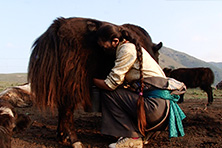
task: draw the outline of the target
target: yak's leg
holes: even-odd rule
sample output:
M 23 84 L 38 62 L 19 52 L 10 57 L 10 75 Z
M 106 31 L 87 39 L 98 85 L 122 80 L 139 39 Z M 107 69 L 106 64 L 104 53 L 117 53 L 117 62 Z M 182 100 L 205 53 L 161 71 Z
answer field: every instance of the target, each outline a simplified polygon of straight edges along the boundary
M 202 91 L 203 90 L 207 93 L 208 97 L 208 105 L 207 103 L 208 107 L 211 103 L 212 105 L 213 99 L 213 92 L 211 91 L 213 91 L 211 86 L 201 86 Z
M 67 145 L 68 144 L 72 144 L 77 141 L 77 136 L 75 131 L 73 115 L 73 109 L 69 106 L 61 106 L 59 107 L 58 108 L 58 120 L 57 135 L 59 139 L 62 143 Z
M 207 89 L 207 92 L 206 90 L 208 97 L 208 104 L 206 105 L 209 105 L 213 103 L 213 92 L 211 91 L 213 91 L 211 86 L 210 85 Z

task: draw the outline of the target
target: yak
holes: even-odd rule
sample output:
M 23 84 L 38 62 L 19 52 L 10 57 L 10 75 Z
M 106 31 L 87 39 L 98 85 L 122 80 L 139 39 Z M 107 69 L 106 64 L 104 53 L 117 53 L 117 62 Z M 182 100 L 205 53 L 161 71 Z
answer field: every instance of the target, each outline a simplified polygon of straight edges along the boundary
M 30 88 L 28 84 L 23 84 L 25 85 L 10 87 L 6 89 L 0 93 L 0 147 L 3 148 L 11 148 L 11 137 L 14 131 L 19 132 L 30 126 L 32 122 L 29 116 L 24 114 L 20 114 L 16 112 L 14 108 L 17 107 L 30 107 L 32 104 L 31 97 Z
M 216 89 L 222 89 L 222 81 L 221 81 L 216 85 Z
M 100 78 L 105 78 L 106 76 L 113 66 L 115 57 L 110 57 L 110 55 L 105 54 L 103 49 L 97 44 L 96 35 L 97 30 L 102 26 L 107 24 L 116 25 L 111 23 L 94 19 L 77 17 L 65 18 L 61 17 L 54 20 L 54 21 L 44 33 L 38 38 L 37 38 L 32 47 L 32 52 L 29 60 L 28 73 L 28 82 L 31 83 L 31 89 L 34 96 L 35 103 L 43 108 L 46 107 L 57 108 L 58 112 L 58 117 L 57 136 L 60 142 L 70 145 L 78 141 L 78 140 L 75 130 L 73 115 L 74 112 L 81 104 L 87 112 L 91 105 L 91 92 L 93 84 L 93 77 Z M 133 36 L 138 39 L 141 46 L 145 48 L 158 63 L 158 51 L 161 47 L 163 43 L 156 44 L 152 42 L 151 38 L 144 28 L 131 24 L 118 25 L 127 30 Z
M 31 125 L 32 121 L 31 121 L 30 117 L 24 114 L 20 114 L 15 111 L 14 106 L 7 101 L 3 99 L 0 98 L 0 147 L 3 148 L 11 148 L 11 137 L 13 134 L 13 132 L 20 132 Z
M 188 88 L 196 88 L 198 87 L 207 93 L 208 97 L 208 105 L 212 104 L 213 100 L 213 94 L 211 85 L 214 83 L 214 74 L 210 68 L 200 67 L 196 67 L 198 68 L 180 68 L 172 70 L 173 69 L 168 68 L 164 68 L 163 70 L 167 77 L 175 78 L 177 80 L 183 82 L 186 86 Z M 181 95 L 181 97 L 179 101 L 177 102 L 183 102 L 184 100 L 183 95 Z

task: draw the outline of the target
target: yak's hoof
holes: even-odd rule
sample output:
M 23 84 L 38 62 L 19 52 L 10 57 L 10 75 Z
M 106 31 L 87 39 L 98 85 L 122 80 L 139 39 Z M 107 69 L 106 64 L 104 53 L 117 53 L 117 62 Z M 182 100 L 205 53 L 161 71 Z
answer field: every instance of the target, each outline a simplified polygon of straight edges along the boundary
M 207 105 L 208 106 L 212 105 L 212 102 L 208 102 Z
M 70 145 L 68 146 L 72 145 L 72 143 L 76 141 L 76 137 L 75 139 L 72 135 L 71 138 L 68 134 L 64 134 L 62 131 L 59 135 L 57 135 L 58 138 L 60 143 L 67 146 Z
M 72 144 L 72 148 L 83 148 L 83 144 L 80 142 L 76 142 Z

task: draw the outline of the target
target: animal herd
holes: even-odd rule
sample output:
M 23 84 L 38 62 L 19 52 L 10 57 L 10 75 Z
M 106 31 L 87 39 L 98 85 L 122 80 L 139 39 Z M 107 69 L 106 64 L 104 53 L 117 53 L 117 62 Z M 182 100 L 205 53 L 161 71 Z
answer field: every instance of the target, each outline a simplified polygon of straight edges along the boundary
M 78 138 L 75 132 L 73 114 L 80 104 L 87 111 L 91 106 L 91 99 L 93 87 L 92 79 L 93 77 L 104 78 L 112 67 L 114 63 L 114 57 L 107 56 L 104 52 L 96 43 L 96 31 L 102 26 L 107 24 L 116 25 L 114 24 L 93 19 L 81 18 L 58 18 L 53 23 L 34 43 L 32 52 L 30 57 L 28 71 L 28 82 L 30 83 L 22 86 L 8 88 L 1 93 L 0 94 L 0 145 L 3 145 L 3 148 L 10 148 L 10 140 L 14 130 L 18 128 L 17 124 L 23 125 L 22 130 L 31 124 L 30 118 L 26 115 L 22 115 L 15 112 L 14 107 L 25 107 L 32 106 L 33 101 L 37 105 L 43 107 L 56 107 L 58 110 L 58 119 L 57 136 L 62 143 L 71 145 L 75 147 L 79 146 Z M 164 71 L 167 77 L 171 77 L 183 82 L 189 88 L 194 88 L 199 87 L 207 93 L 208 97 L 208 104 L 212 104 L 213 100 L 212 85 L 214 81 L 214 73 L 208 68 L 182 68 L 174 70 L 165 68 Z M 157 44 L 153 43 L 148 33 L 142 28 L 138 26 L 130 24 L 119 25 L 128 31 L 138 37 L 140 43 L 158 63 L 159 50 L 162 46 L 162 43 Z M 181 102 L 183 102 L 183 96 L 181 96 Z

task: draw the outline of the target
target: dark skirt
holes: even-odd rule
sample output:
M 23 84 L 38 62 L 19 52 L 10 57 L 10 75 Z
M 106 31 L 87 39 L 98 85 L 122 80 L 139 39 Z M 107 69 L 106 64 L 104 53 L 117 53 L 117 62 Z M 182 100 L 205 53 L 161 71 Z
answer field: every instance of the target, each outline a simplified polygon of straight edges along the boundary
M 139 131 L 137 124 L 137 100 L 139 96 L 138 94 L 129 90 L 121 88 L 119 88 L 113 91 L 102 91 L 101 93 L 102 107 L 102 126 L 101 133 L 106 135 L 110 135 L 118 137 L 142 137 L 142 136 Z M 157 131 L 167 127 L 166 126 L 168 122 L 164 120 L 168 116 L 166 112 L 167 112 L 169 105 L 169 101 L 164 99 L 158 98 L 144 98 L 145 104 L 145 108 L 148 127 L 152 129 L 152 131 Z

